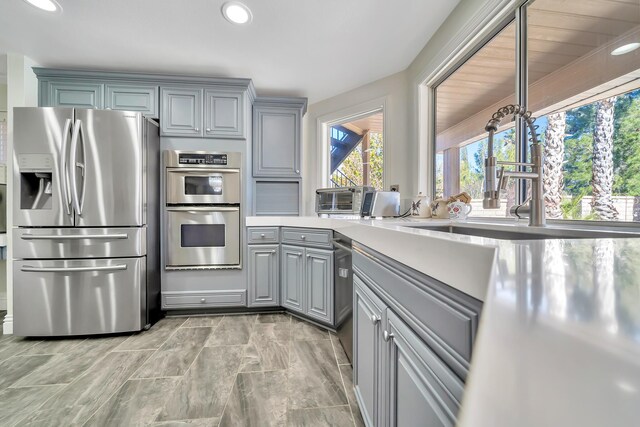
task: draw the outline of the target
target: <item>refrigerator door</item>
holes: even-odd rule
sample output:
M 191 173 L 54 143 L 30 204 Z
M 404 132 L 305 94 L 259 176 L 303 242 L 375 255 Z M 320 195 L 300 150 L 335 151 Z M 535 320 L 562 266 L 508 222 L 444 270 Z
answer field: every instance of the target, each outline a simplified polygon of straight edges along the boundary
M 73 108 L 14 108 L 14 137 L 13 222 L 15 226 L 57 227 L 74 226 L 74 219 L 70 204 L 69 181 L 67 171 L 68 148 L 70 143 L 73 120 Z
M 19 336 L 57 336 L 113 333 L 142 330 L 146 322 L 146 290 L 144 281 L 145 257 L 116 259 L 43 261 L 27 260 L 14 261 L 14 333 Z
M 136 226 L 144 225 L 143 206 L 145 182 L 146 151 L 143 135 L 143 116 L 139 113 L 108 110 L 92 110 L 76 109 L 74 128 L 70 151 L 70 182 L 73 204 L 76 215 L 76 227 L 103 227 Z

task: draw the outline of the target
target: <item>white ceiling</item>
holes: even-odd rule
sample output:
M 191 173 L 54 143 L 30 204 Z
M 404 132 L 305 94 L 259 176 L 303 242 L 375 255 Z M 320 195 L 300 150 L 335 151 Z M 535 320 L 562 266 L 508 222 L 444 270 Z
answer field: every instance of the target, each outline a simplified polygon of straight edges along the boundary
M 220 11 L 223 0 L 58 0 L 64 9 L 60 15 L 40 11 L 21 0 L 1 0 L 0 5 L 0 49 L 24 54 L 43 66 L 54 67 L 177 73 L 212 76 L 252 78 L 259 95 L 276 95 L 305 96 L 316 102 L 405 69 L 460 0 L 243 0 L 253 12 L 253 23 L 248 26 L 235 26 L 224 20 Z

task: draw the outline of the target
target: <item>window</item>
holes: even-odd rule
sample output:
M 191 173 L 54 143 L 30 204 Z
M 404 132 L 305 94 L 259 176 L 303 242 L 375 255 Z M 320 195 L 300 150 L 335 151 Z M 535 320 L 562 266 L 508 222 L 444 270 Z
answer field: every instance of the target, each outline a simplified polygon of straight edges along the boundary
M 436 196 L 451 195 L 464 191 L 470 194 L 473 199 L 473 213 L 477 216 L 505 216 L 509 206 L 515 203 L 515 185 L 511 186 L 504 196 L 503 210 L 483 210 L 482 205 L 484 170 L 484 160 L 487 150 L 487 140 L 484 128 L 489 118 L 500 106 L 515 103 L 515 81 L 516 65 L 515 22 L 512 21 L 500 31 L 441 83 L 436 87 Z M 512 123 L 504 123 L 502 130 L 495 138 L 495 150 L 497 157 L 501 160 L 515 161 L 515 135 Z
M 332 187 L 370 186 L 380 190 L 384 189 L 383 176 L 383 112 L 378 112 L 369 116 L 330 127 L 330 181 Z
M 640 48 L 640 5 L 638 1 L 582 0 L 531 0 L 523 5 L 518 18 L 503 28 L 436 87 L 435 176 L 436 194 L 450 195 L 459 191 L 468 191 L 474 199 L 474 214 L 506 216 L 506 210 L 489 212 L 481 209 L 485 131 L 484 125 L 498 107 L 512 103 L 525 104 L 537 119 L 538 133 L 545 147 L 544 180 L 547 218 L 573 220 L 640 221 Z M 496 140 L 497 158 L 525 161 L 525 153 L 511 123 L 503 123 Z M 527 196 L 512 183 L 502 197 L 506 208 Z M 526 53 L 516 58 L 516 30 L 524 35 Z M 516 77 L 521 75 L 523 91 L 516 95 Z

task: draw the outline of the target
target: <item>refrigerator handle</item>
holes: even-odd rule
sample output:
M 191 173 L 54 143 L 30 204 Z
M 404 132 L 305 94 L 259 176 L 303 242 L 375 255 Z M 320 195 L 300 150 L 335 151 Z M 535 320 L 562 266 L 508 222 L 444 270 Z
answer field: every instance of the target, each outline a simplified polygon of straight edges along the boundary
M 82 182 L 82 186 L 81 195 L 79 202 L 79 207 L 80 209 L 79 214 L 82 214 L 84 205 L 86 189 L 86 159 L 87 155 L 86 150 L 86 145 L 83 128 L 80 125 L 80 138 L 82 150 L 82 163 L 77 163 L 76 166 L 81 169 L 83 178 Z
M 84 164 L 77 162 L 77 151 L 78 139 L 81 139 L 83 134 L 82 127 L 82 121 L 78 119 L 75 123 L 73 134 L 71 141 L 70 156 L 71 172 L 70 176 L 71 184 L 70 182 L 73 205 L 77 215 L 81 215 L 82 211 L 82 206 L 78 194 L 76 174 L 76 168 L 81 168 L 83 177 L 84 177 Z M 84 197 L 84 180 L 83 178 L 83 195 Z M 84 150 L 84 138 L 82 142 Z
M 118 271 L 127 269 L 127 264 L 119 264 L 121 265 L 103 266 L 73 267 L 37 267 L 28 265 L 24 265 L 21 269 L 21 271 L 26 272 L 82 272 L 105 271 Z
M 67 144 L 71 130 L 71 119 L 66 119 L 62 136 L 62 145 L 60 157 L 60 180 L 66 214 L 71 216 L 71 198 L 69 188 L 69 180 L 67 160 Z

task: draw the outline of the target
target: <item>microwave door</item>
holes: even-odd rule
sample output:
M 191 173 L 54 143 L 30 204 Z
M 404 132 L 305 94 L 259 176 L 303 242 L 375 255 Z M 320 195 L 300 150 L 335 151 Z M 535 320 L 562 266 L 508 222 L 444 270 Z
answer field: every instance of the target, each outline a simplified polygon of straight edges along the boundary
M 143 138 L 143 119 L 141 113 L 108 110 L 76 109 L 73 143 L 70 152 L 70 172 L 73 203 L 77 212 L 76 226 L 87 227 L 140 226 L 144 225 L 143 213 L 144 179 L 144 160 L 146 155 Z
M 14 225 L 22 227 L 65 227 L 74 225 L 73 216 L 70 205 L 70 194 L 68 190 L 67 163 L 67 152 L 72 132 L 73 109 L 67 108 L 14 108 L 14 134 L 13 203 Z

